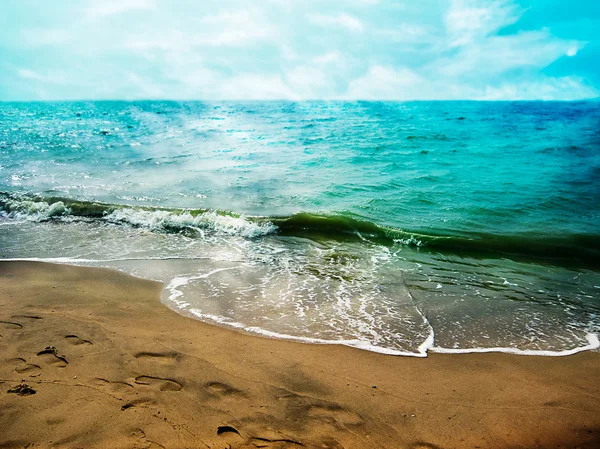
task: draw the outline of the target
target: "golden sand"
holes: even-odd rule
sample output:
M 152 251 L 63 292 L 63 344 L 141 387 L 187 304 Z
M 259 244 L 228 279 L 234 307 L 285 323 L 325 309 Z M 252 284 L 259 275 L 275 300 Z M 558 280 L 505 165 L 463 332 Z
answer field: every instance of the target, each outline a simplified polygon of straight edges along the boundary
M 409 449 L 462 448 L 600 448 L 600 353 L 583 353 L 567 357 L 527 357 L 502 354 L 430 355 L 427 359 L 387 356 L 341 346 L 301 344 L 246 335 L 182 317 L 159 303 L 161 284 L 140 280 L 114 271 L 28 262 L 1 262 L 0 267 L 0 448 L 296 448 L 405 448 Z

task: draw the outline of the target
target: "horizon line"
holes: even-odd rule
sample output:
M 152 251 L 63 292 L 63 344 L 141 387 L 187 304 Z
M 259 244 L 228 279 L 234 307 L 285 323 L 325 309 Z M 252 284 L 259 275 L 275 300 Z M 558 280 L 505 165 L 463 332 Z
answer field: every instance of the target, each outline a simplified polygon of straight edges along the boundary
M 470 99 L 412 99 L 408 100 L 396 99 L 328 99 L 324 98 L 320 99 L 286 99 L 284 98 L 278 99 L 193 99 L 151 98 L 125 99 L 112 98 L 102 99 L 26 99 L 6 100 L 0 99 L 0 103 L 65 103 L 88 102 L 123 102 L 127 103 L 144 102 L 170 102 L 179 103 L 192 102 L 215 103 L 245 103 L 258 102 L 267 103 L 284 102 L 291 103 L 314 102 L 344 103 L 359 102 L 382 103 L 403 103 L 446 102 L 461 102 L 502 103 L 515 102 L 532 103 L 536 102 L 553 103 L 564 103 L 587 102 L 600 101 L 600 96 L 586 98 L 565 100 L 561 99 Z

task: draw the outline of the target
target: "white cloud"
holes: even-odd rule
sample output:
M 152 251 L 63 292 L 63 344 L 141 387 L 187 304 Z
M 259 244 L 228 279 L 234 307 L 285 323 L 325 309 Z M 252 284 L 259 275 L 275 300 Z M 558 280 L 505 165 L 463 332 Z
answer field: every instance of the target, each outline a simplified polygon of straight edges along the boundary
M 35 72 L 28 69 L 18 69 L 17 72 L 18 76 L 22 78 L 36 80 L 42 80 L 46 77 L 44 77 Z
M 427 77 L 405 68 L 396 69 L 380 66 L 372 66 L 366 74 L 356 79 L 349 84 L 348 93 L 343 97 L 372 100 L 398 100 L 402 101 L 419 100 L 451 100 L 462 99 L 485 100 L 576 100 L 595 97 L 600 94 L 598 90 L 586 84 L 584 80 L 578 77 L 545 77 L 532 80 L 499 83 L 499 85 L 480 84 L 476 85 L 465 83 L 455 79 L 440 78 L 434 73 Z
M 342 61 L 342 56 L 340 52 L 336 51 L 332 51 L 317 56 L 313 58 L 313 62 L 318 65 L 334 64 Z
M 391 29 L 383 29 L 378 31 L 379 35 L 386 39 L 396 43 L 430 43 L 435 38 L 435 34 L 424 26 L 408 23 L 402 23 Z
M 136 94 L 132 99 L 136 99 L 141 98 L 148 99 L 165 98 L 165 91 L 158 85 L 150 80 L 144 78 L 133 72 L 127 72 L 125 75 L 130 84 L 136 86 Z
M 345 13 L 341 13 L 336 15 L 310 14 L 308 16 L 309 21 L 314 24 L 323 27 L 341 27 L 353 32 L 358 32 L 360 33 L 364 31 L 364 26 L 360 20 L 352 16 Z
M 333 94 L 334 86 L 329 76 L 323 70 L 309 66 L 299 66 L 286 72 L 286 79 L 288 84 L 296 97 L 303 99 L 331 98 Z
M 86 19 L 98 19 L 116 15 L 134 10 L 155 9 L 155 4 L 154 0 L 92 0 L 89 4 L 86 13 Z
M 357 6 L 373 6 L 377 5 L 381 3 L 380 0 L 345 0 L 346 5 L 348 2 Z
M 166 30 L 151 30 L 145 33 L 131 33 L 131 37 L 124 42 L 125 46 L 131 50 L 144 52 L 153 50 L 170 51 L 189 51 L 197 47 L 245 47 L 274 38 L 276 30 L 265 18 L 260 11 L 244 11 L 224 11 L 217 14 L 198 18 L 191 18 L 187 26 L 180 29 L 170 27 Z
M 508 0 L 451 0 L 449 8 L 445 17 L 445 22 L 448 33 L 449 41 L 450 46 L 460 46 L 470 44 L 495 32 L 505 26 L 512 24 L 518 20 L 523 11 L 513 3 Z
M 297 100 L 301 99 L 279 75 L 264 75 L 252 73 L 244 73 L 222 81 L 209 98 L 218 98 L 226 100 L 255 100 L 284 99 Z
M 53 71 L 42 73 L 28 69 L 24 68 L 19 68 L 15 70 L 19 77 L 23 79 L 39 82 L 45 84 L 63 84 L 65 81 L 65 74 L 61 72 Z
M 599 91 L 586 84 L 584 80 L 578 77 L 545 77 L 537 80 L 510 84 L 512 83 L 503 83 L 498 86 L 489 86 L 476 98 L 480 100 L 570 100 L 576 100 L 595 97 L 599 95 Z
M 514 0 L 442 0 L 449 7 L 439 8 L 442 1 L 397 3 L 372 0 L 336 0 L 324 5 L 316 0 L 267 0 L 249 5 L 235 0 L 186 1 L 188 8 L 174 7 L 172 0 L 82 0 L 79 8 L 65 8 L 63 24 L 53 18 L 44 25 L 43 20 L 28 22 L 18 28 L 0 33 L 1 43 L 19 67 L 6 65 L 5 85 L 19 85 L 20 97 L 71 98 L 94 96 L 98 98 L 255 99 L 302 99 L 325 98 L 400 100 L 425 99 L 570 99 L 598 96 L 598 92 L 583 79 L 573 76 L 552 77 L 544 74 L 544 69 L 559 59 L 576 56 L 586 43 L 554 36 L 549 28 L 527 29 L 520 27 L 503 28 L 516 22 L 524 12 Z M 307 30 L 307 21 L 322 28 Z M 12 94 L 9 87 L 0 90 Z
M 22 39 L 29 45 L 37 46 L 38 45 L 58 45 L 63 44 L 70 40 L 72 36 L 70 32 L 64 29 L 30 29 L 22 32 Z
M 241 11 L 224 11 L 216 15 L 203 18 L 200 22 L 207 28 L 202 38 L 196 39 L 196 43 L 200 44 L 217 46 L 240 45 L 247 45 L 251 43 L 269 38 L 272 34 L 273 28 L 265 19 L 260 11 L 239 10 Z
M 376 65 L 369 68 L 368 72 L 364 75 L 350 82 L 347 93 L 344 96 L 348 98 L 380 100 L 378 99 L 398 99 L 407 100 L 425 98 L 422 88 L 426 87 L 426 80 L 413 71 L 407 68 L 401 68 L 397 69 Z
M 124 47 L 135 52 L 145 52 L 153 50 L 170 51 L 178 51 L 182 49 L 186 49 L 190 47 L 190 36 L 179 30 L 173 30 L 166 33 L 161 33 L 160 36 L 145 35 L 135 34 L 130 37 L 129 36 L 121 43 Z
M 441 58 L 436 61 L 433 66 L 436 71 L 446 76 L 456 77 L 461 75 L 480 78 L 484 75 L 499 75 L 514 69 L 522 69 L 530 67 L 539 69 L 547 66 L 557 59 L 581 48 L 585 44 L 575 41 L 567 41 L 555 38 L 546 30 L 538 31 L 523 32 L 507 36 L 490 36 L 464 46 L 451 56 Z
M 561 57 L 574 55 L 586 44 L 578 41 L 561 39 L 553 36 L 548 29 L 504 34 L 497 34 L 499 30 L 517 21 L 524 12 L 514 3 L 508 0 L 452 0 L 445 17 L 445 25 L 446 37 L 442 39 L 446 46 L 438 57 L 432 60 L 422 69 L 423 73 L 435 73 L 439 79 L 444 80 L 449 91 L 446 95 L 439 87 L 433 86 L 433 91 L 442 98 L 456 95 L 460 98 L 492 98 L 511 99 L 510 93 L 514 94 L 514 98 L 535 98 L 535 92 L 539 92 L 539 98 L 546 99 L 553 95 L 559 99 L 582 98 L 583 93 L 591 91 L 576 79 L 543 77 L 539 72 Z M 516 77 L 515 73 L 526 74 L 526 80 L 516 79 L 513 83 L 506 80 Z M 559 90 L 560 86 L 564 87 L 564 93 Z

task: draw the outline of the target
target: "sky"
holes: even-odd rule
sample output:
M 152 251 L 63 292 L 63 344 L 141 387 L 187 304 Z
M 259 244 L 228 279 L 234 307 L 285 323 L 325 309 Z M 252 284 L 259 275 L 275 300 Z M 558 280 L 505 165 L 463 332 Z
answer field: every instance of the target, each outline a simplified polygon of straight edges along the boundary
M 600 97 L 600 0 L 52 0 L 0 0 L 0 101 L 27 100 L 173 99 L 178 100 L 300 100 L 315 99 L 338 100 L 573 100 Z

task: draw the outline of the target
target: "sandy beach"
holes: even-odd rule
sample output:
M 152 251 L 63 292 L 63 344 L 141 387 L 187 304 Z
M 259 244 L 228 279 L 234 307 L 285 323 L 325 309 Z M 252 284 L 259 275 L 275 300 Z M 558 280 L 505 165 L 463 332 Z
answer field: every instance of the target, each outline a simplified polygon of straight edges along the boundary
M 412 449 L 459 448 L 600 448 L 600 387 L 597 376 L 600 371 L 600 354 L 589 352 L 567 357 L 530 357 L 501 354 L 431 355 L 425 359 L 388 356 L 335 345 L 311 345 L 254 337 L 182 317 L 160 303 L 161 285 L 108 270 L 28 262 L 1 262 L 0 267 L 0 448 L 51 447 L 82 448 L 408 448 Z

